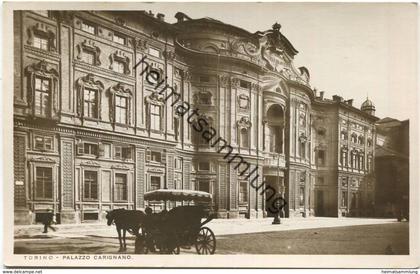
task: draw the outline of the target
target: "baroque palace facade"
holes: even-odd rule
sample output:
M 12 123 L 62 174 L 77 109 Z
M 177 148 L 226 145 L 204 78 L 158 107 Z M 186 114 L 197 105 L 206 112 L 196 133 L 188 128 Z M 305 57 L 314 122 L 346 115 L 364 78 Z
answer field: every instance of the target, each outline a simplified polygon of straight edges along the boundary
M 260 218 L 270 216 L 265 194 L 250 186 L 250 177 L 242 174 L 218 152 L 219 147 L 213 147 L 197 136 L 187 118 L 177 115 L 170 103 L 166 103 L 140 71 L 157 71 L 164 81 L 181 95 L 183 101 L 200 110 L 200 117 L 206 120 L 243 160 L 258 167 L 259 183 L 273 188 L 288 201 L 282 217 L 314 216 L 370 216 L 374 201 L 375 185 L 374 167 L 375 127 L 374 105 L 368 100 L 359 109 L 339 96 L 328 99 L 311 87 L 309 71 L 305 67 L 295 68 L 292 61 L 298 52 L 281 32 L 281 26 L 276 23 L 271 30 L 254 33 L 210 18 L 192 19 L 182 13 L 176 13 L 177 24 L 166 23 L 163 15 L 140 11 L 17 11 L 14 15 L 14 201 L 16 224 L 33 224 L 50 208 L 54 208 L 60 223 L 73 223 L 104 220 L 105 211 L 117 208 L 144 209 L 147 204 L 143 197 L 145 192 L 158 188 L 202 190 L 213 194 L 213 207 L 219 218 Z M 159 203 L 150 203 L 157 210 L 163 206 Z M 146 57 L 148 68 L 140 62 Z

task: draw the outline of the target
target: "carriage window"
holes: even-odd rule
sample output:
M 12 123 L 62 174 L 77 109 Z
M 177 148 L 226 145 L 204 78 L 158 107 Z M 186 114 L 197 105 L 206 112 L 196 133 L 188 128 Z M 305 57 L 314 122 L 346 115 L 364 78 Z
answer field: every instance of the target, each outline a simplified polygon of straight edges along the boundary
M 161 154 L 160 152 L 152 151 L 151 154 L 151 161 L 157 162 L 161 162 Z
M 90 143 L 84 143 L 84 154 L 91 155 L 99 156 L 98 155 L 98 144 Z
M 128 191 L 127 184 L 127 175 L 125 174 L 116 174 L 115 177 L 115 200 L 118 201 L 127 201 Z
M 150 191 L 153 190 L 161 189 L 160 188 L 161 182 L 161 178 L 157 176 L 151 176 L 150 179 Z
M 98 213 L 91 212 L 89 213 L 84 213 L 83 216 L 83 220 L 86 221 L 98 220 Z
M 87 199 L 91 199 L 95 200 L 98 199 L 98 187 L 97 172 L 95 171 L 87 171 L 87 169 L 84 173 L 84 198 Z
M 210 182 L 207 180 L 203 180 L 205 181 L 198 181 L 197 184 L 198 182 L 197 190 L 202 191 L 209 193 L 210 193 Z

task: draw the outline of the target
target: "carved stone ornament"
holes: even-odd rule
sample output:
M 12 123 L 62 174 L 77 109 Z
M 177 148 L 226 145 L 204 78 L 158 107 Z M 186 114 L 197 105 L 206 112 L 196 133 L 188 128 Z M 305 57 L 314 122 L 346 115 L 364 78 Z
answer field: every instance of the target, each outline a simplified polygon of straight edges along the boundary
M 300 171 L 300 182 L 305 182 L 306 180 L 306 171 L 302 171 L 301 173 Z
M 83 161 L 81 164 L 81 165 L 86 166 L 100 167 L 100 164 L 98 162 L 91 160 L 87 160 L 89 161 Z
M 145 98 L 145 103 L 148 104 L 160 105 L 164 105 L 165 102 L 163 97 L 159 96 L 160 95 L 156 92 L 153 92 L 153 93 Z
M 186 69 L 183 73 L 184 80 L 186 81 L 190 81 L 192 76 L 191 72 L 187 70 Z
M 213 96 L 211 92 L 207 90 L 202 90 L 198 92 L 196 92 L 193 96 L 193 98 L 194 104 L 203 105 L 213 105 L 213 101 L 212 98 Z
M 301 133 L 298 139 L 299 139 L 299 142 L 304 143 L 307 141 L 307 136 L 303 133 Z
M 162 53 L 165 58 L 169 61 L 173 61 L 175 58 L 175 53 L 174 51 L 170 51 L 164 50 L 166 51 L 162 51 L 164 52 Z
M 104 86 L 102 82 L 98 80 L 95 80 L 95 78 L 93 74 L 90 73 L 85 76 L 78 79 L 76 83 L 77 89 L 77 114 L 82 117 L 84 117 L 84 89 L 87 88 L 98 91 L 97 92 L 97 97 L 98 103 L 97 101 L 98 110 L 97 108 L 98 114 L 98 119 L 101 119 L 101 103 L 102 93 L 104 89 Z
M 249 110 L 250 102 L 249 97 L 247 95 L 243 94 L 239 95 L 237 99 L 238 101 L 238 103 L 239 109 L 244 110 Z
M 121 26 L 125 26 L 126 25 L 126 21 L 120 17 L 115 17 L 114 19 L 117 24 Z
M 132 93 L 130 89 L 126 88 L 125 88 L 124 84 L 120 83 L 119 83 L 114 86 L 108 89 L 109 97 L 110 108 L 109 111 L 109 118 L 111 123 L 114 123 L 115 121 L 116 96 L 126 97 L 127 103 L 126 101 L 127 106 L 127 115 L 126 120 L 129 125 L 131 121 L 131 111 Z
M 56 52 L 57 51 L 56 46 L 56 34 L 52 31 L 51 31 L 49 26 L 43 23 L 36 23 L 35 25 L 27 28 L 28 38 L 27 43 L 32 46 L 33 46 L 35 36 L 38 36 L 44 38 L 48 40 L 48 50 L 52 52 Z
M 94 59 L 94 64 L 92 65 L 99 66 L 101 65 L 100 57 L 101 51 L 99 47 L 95 45 L 95 42 L 86 39 L 81 43 L 76 46 L 76 47 L 78 51 L 77 59 L 82 61 L 82 57 L 84 50 L 93 54 L 95 58 Z
M 230 76 L 228 75 L 221 75 L 219 76 L 220 84 L 223 87 L 228 87 L 229 85 L 230 80 Z
M 120 50 L 117 50 L 117 51 L 113 53 L 109 56 L 110 62 L 110 64 L 109 69 L 113 69 L 114 63 L 116 61 L 122 62 L 124 65 L 124 74 L 129 74 L 131 73 L 130 66 L 130 58 L 127 56 L 126 56 L 124 52 Z
M 232 78 L 231 81 L 231 86 L 234 87 L 239 87 L 240 85 L 240 80 L 237 78 Z
M 145 39 L 139 39 L 135 41 L 136 45 L 136 49 L 142 52 L 145 52 L 148 48 L 148 41 Z
M 116 165 L 112 165 L 111 168 L 115 169 L 128 170 L 129 170 L 129 167 L 123 164 L 114 164 Z
M 253 125 L 252 124 L 249 119 L 249 117 L 243 116 L 243 118 L 242 116 L 238 122 L 237 120 L 237 127 L 240 128 L 249 128 Z
M 261 90 L 261 86 L 259 84 L 255 83 L 251 83 L 251 90 L 256 91 L 260 91 Z
M 42 157 L 34 157 L 30 158 L 29 162 L 30 161 L 33 162 L 40 162 L 51 163 L 55 163 L 57 162 L 53 159 L 45 156 L 40 156 Z
M 35 96 L 35 81 L 36 77 L 41 77 L 50 81 L 50 98 L 49 102 L 50 114 L 51 116 L 48 118 L 57 118 L 58 112 L 58 85 L 59 73 L 54 68 L 50 68 L 49 64 L 45 60 L 41 60 L 40 62 L 30 65 L 25 69 L 25 73 L 28 77 L 28 86 L 27 99 L 28 107 L 32 109 L 33 115 L 35 112 L 34 104 Z

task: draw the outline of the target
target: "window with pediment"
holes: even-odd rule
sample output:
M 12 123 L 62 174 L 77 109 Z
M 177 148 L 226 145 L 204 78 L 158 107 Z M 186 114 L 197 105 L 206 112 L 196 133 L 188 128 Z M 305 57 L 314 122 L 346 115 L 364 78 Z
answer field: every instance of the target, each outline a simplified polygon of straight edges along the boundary
M 57 51 L 56 46 L 56 34 L 52 31 L 51 31 L 49 26 L 43 23 L 36 23 L 35 25 L 28 28 L 27 31 L 28 35 L 28 39 L 27 43 L 32 46 L 39 49 L 52 52 L 56 52 Z
M 110 109 L 109 116 L 111 123 L 115 123 L 119 124 L 130 125 L 131 123 L 131 112 L 132 98 L 132 94 L 131 90 L 125 87 L 122 83 L 118 83 L 118 84 L 112 87 L 108 90 L 110 103 Z
M 130 66 L 130 59 L 128 56 L 127 57 L 123 51 L 117 50 L 116 52 L 111 54 L 109 58 L 110 60 L 110 64 L 109 69 L 111 69 L 116 72 L 124 74 L 129 74 L 131 73 Z
M 146 117 L 148 128 L 153 131 L 159 131 L 159 132 L 163 130 L 163 123 L 162 123 L 164 100 L 161 96 L 160 98 L 157 92 L 153 93 L 145 99 L 146 107 Z
M 78 79 L 76 84 L 77 86 L 77 112 L 79 117 L 86 118 L 97 119 L 101 119 L 101 109 L 102 93 L 104 89 L 104 86 L 102 82 L 98 80 L 96 80 L 93 74 L 87 74 L 87 75 Z
M 43 118 L 57 118 L 58 112 L 58 72 L 54 68 L 50 68 L 49 64 L 43 60 L 38 63 L 33 64 L 27 67 L 25 71 L 27 76 L 28 82 L 27 102 L 33 116 Z
M 95 42 L 94 42 L 90 40 L 84 40 L 84 41 L 76 46 L 78 52 L 77 59 L 82 61 L 88 64 L 96 66 L 100 66 L 101 64 L 100 57 L 101 53 L 101 49 L 97 46 L 96 46 Z

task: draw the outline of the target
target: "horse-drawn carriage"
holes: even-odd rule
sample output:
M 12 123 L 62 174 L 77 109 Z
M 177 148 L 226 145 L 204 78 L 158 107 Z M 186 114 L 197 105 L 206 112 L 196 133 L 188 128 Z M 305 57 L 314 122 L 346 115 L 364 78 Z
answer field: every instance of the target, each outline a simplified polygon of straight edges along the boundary
M 126 231 L 132 234 L 136 237 L 135 244 L 135 254 L 145 254 L 155 252 L 167 254 L 180 254 L 180 247 L 190 249 L 194 246 L 197 254 L 214 254 L 216 249 L 216 240 L 213 232 L 210 228 L 203 226 L 213 219 L 211 212 L 211 203 L 212 195 L 208 193 L 199 191 L 159 189 L 145 193 L 144 198 L 151 204 L 156 201 L 164 204 L 164 210 L 158 213 L 153 213 L 150 207 L 146 207 L 146 212 L 135 210 L 117 209 L 107 212 L 106 218 L 108 225 L 115 224 L 120 245 L 120 252 L 126 251 Z M 166 210 L 168 202 L 174 207 L 168 211 Z
M 135 245 L 135 253 L 140 254 L 145 254 L 151 252 L 157 252 L 167 254 L 180 254 L 180 247 L 189 249 L 194 246 L 197 254 L 214 254 L 216 249 L 216 240 L 213 232 L 210 228 L 203 226 L 213 219 L 210 206 L 212 197 L 209 193 L 199 191 L 159 189 L 145 193 L 144 197 L 146 201 L 164 201 L 165 209 L 158 213 L 152 213 L 150 208 L 145 217 L 141 227 L 143 231 L 137 235 Z M 168 202 L 174 204 L 176 202 L 188 203 L 173 208 L 167 212 L 166 208 Z

